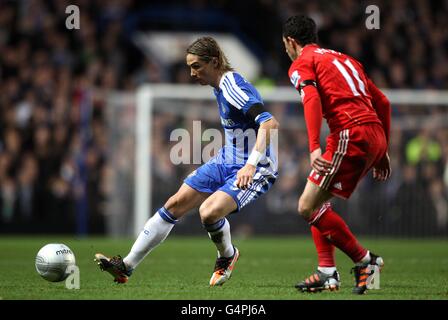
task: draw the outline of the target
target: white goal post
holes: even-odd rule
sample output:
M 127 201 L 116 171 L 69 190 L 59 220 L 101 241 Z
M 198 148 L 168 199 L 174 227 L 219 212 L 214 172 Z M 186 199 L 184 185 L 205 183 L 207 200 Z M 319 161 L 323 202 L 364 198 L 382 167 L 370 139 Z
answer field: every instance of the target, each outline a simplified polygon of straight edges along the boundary
M 152 164 L 149 150 L 151 150 L 152 115 L 154 108 L 154 101 L 157 99 L 167 99 L 183 101 L 198 100 L 211 101 L 215 99 L 211 88 L 194 85 L 152 84 L 148 84 L 140 87 L 136 92 L 135 147 L 135 181 L 134 179 L 135 190 L 134 194 L 133 231 L 134 235 L 138 235 L 145 223 L 152 213 L 151 210 L 151 193 L 152 189 L 150 172 Z M 431 106 L 438 105 L 448 106 L 448 91 L 426 90 L 409 90 L 383 90 L 393 105 Z M 263 90 L 260 91 L 264 101 L 268 103 L 273 102 L 279 102 L 300 103 L 300 95 L 291 87 L 277 87 Z

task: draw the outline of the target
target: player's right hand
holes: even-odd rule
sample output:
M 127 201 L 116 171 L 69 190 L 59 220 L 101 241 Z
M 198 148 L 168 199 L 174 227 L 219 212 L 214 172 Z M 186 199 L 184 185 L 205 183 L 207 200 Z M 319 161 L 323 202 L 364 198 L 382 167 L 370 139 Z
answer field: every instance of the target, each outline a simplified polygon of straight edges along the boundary
M 256 167 L 250 164 L 247 164 L 237 172 L 236 186 L 241 189 L 245 190 L 250 187 L 253 181 L 253 177 L 256 171 Z
M 386 152 L 385 156 L 379 161 L 377 165 L 374 166 L 373 171 L 373 177 L 374 179 L 379 181 L 383 181 L 387 180 L 390 176 L 392 171 L 391 168 L 390 162 L 390 158 L 387 152 Z
M 322 157 L 322 152 L 320 148 L 314 150 L 314 151 L 310 153 L 310 162 L 312 167 L 318 174 L 323 176 L 328 175 L 332 168 L 332 162 L 331 162 L 327 160 Z

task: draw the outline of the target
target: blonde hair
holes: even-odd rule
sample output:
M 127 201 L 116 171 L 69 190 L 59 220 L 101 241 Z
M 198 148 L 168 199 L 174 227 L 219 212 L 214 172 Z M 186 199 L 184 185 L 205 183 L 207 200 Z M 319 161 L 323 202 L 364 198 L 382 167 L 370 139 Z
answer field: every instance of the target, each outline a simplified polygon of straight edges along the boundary
M 223 72 L 232 71 L 234 70 L 230 64 L 227 58 L 214 38 L 208 36 L 199 38 L 192 43 L 186 50 L 187 54 L 192 54 L 198 56 L 202 61 L 209 62 L 214 58 L 217 58 L 218 64 L 218 69 Z

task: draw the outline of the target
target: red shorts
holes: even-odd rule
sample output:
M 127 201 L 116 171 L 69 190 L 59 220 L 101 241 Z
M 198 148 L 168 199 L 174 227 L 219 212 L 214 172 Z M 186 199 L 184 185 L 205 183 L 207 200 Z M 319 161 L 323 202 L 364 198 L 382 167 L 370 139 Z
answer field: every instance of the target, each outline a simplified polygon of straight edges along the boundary
M 378 161 L 383 157 L 387 150 L 387 144 L 383 128 L 378 124 L 364 124 L 330 134 L 327 139 L 327 145 L 324 153 L 323 158 L 333 163 L 333 167 L 329 174 L 325 176 L 320 176 L 313 169 L 307 179 L 323 189 L 327 190 L 336 196 L 346 199 L 350 197 L 359 182 Z

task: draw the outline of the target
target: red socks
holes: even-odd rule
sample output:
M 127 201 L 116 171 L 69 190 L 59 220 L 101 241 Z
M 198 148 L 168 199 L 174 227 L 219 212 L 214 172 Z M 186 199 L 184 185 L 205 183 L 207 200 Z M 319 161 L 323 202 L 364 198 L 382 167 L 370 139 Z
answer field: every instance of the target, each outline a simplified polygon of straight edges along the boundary
M 335 267 L 334 250 L 334 245 L 324 236 L 322 234 L 315 226 L 311 226 L 311 231 L 314 242 L 317 250 L 318 256 L 318 267 Z
M 335 266 L 334 257 L 334 250 L 333 245 L 340 249 L 352 259 L 356 263 L 360 261 L 367 253 L 367 250 L 361 246 L 344 221 L 329 205 L 325 204 L 322 208 L 316 211 L 310 219 L 311 223 L 311 230 L 318 254 L 319 264 L 320 267 Z

